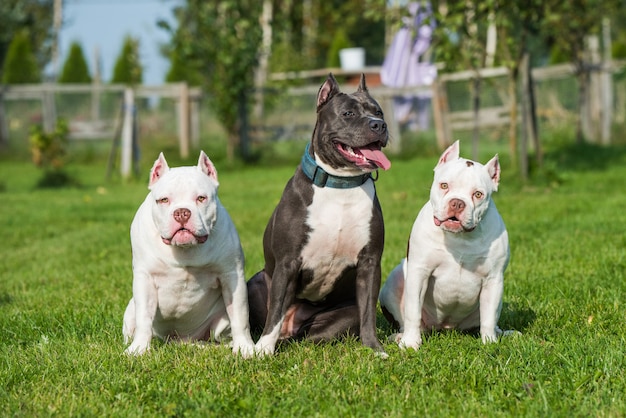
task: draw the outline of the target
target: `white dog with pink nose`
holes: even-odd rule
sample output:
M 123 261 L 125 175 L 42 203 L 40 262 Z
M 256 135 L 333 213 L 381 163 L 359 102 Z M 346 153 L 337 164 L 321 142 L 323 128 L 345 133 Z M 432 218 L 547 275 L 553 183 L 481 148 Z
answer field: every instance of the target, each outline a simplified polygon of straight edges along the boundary
M 460 157 L 458 140 L 442 154 L 436 167 L 429 201 L 422 208 L 413 224 L 406 257 L 391 273 L 384 284 L 379 297 L 383 312 L 387 318 L 399 331 L 394 338 L 400 347 L 418 349 L 422 343 L 422 332 L 446 329 L 472 330 L 478 328 L 483 342 L 495 342 L 503 333 L 498 326 L 503 294 L 503 276 L 509 260 L 508 235 L 503 221 L 490 195 L 498 189 L 501 170 L 497 154 L 486 165 Z
M 131 241 L 133 261 L 133 296 L 126 309 L 123 321 L 123 335 L 129 346 L 125 352 L 139 356 L 149 349 L 153 336 L 168 340 L 191 341 L 228 341 L 234 352 L 248 358 L 254 354 L 254 345 L 250 334 L 247 292 L 244 274 L 244 257 L 238 234 L 230 217 L 217 197 L 218 183 L 216 169 L 205 153 L 201 151 L 197 166 L 169 168 L 162 152 L 152 167 L 149 183 L 150 192 L 137 211 L 131 226 Z

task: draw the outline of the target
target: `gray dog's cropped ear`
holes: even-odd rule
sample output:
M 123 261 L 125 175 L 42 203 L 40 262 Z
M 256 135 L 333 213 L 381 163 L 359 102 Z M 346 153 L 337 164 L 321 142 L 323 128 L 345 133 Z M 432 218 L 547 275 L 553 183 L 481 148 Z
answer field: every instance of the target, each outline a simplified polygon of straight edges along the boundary
M 320 88 L 318 93 L 317 102 L 317 111 L 319 111 L 321 107 L 329 101 L 332 97 L 340 92 L 339 86 L 337 82 L 332 73 L 329 73 L 328 78 Z
M 360 79 L 360 81 L 357 92 L 368 92 L 368 90 L 366 84 L 365 74 L 363 73 L 362 72 Z

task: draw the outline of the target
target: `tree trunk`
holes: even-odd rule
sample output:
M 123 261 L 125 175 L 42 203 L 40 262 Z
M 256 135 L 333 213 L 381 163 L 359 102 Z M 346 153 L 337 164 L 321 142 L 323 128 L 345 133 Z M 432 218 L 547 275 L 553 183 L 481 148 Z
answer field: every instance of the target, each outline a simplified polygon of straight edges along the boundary
M 238 133 L 240 152 L 241 158 L 245 161 L 249 161 L 250 157 L 249 142 L 248 115 L 247 98 L 246 93 L 242 91 L 238 96 Z
M 255 101 L 253 113 L 254 120 L 258 121 L 262 120 L 264 113 L 264 88 L 267 78 L 269 63 L 269 59 L 271 52 L 272 30 L 271 22 L 273 11 L 273 3 L 269 0 L 263 0 L 263 10 L 259 20 L 262 30 L 263 35 L 259 53 L 258 66 L 255 71 Z
M 589 124 L 588 117 L 589 109 L 587 89 L 588 79 L 588 73 L 584 68 L 583 62 L 576 65 L 578 66 L 577 74 L 579 89 L 579 114 L 576 129 L 576 141 L 578 145 L 584 143 L 584 127 Z
M 517 125 L 518 110 L 517 101 L 517 89 L 518 73 L 517 68 L 509 69 L 508 91 L 509 101 L 509 147 L 511 166 L 513 170 L 517 170 L 518 154 Z
M 612 76 L 612 55 L 611 40 L 610 19 L 605 16 L 602 21 L 603 56 L 601 66 L 602 70 L 601 81 L 602 90 L 601 99 L 602 118 L 601 129 L 601 141 L 603 145 L 611 145 L 611 124 L 613 117 L 613 95 L 614 88 Z
M 521 92 L 523 111 L 523 131 L 522 140 L 520 148 L 520 171 L 522 179 L 526 180 L 529 174 L 528 159 L 528 147 L 530 142 L 535 147 L 536 157 L 538 167 L 542 167 L 543 163 L 543 155 L 538 133 L 538 127 L 536 115 L 536 107 L 532 74 L 530 63 L 530 53 L 524 52 L 520 67 L 521 84 L 522 86 Z
M 303 54 L 306 59 L 310 59 L 314 55 L 315 43 L 314 43 L 317 32 L 317 17 L 314 11 L 314 4 L 313 0 L 303 0 L 302 7 L 302 23 Z
M 522 56 L 522 59 L 520 65 L 521 97 L 522 109 L 522 134 L 519 149 L 520 175 L 522 180 L 526 181 L 529 175 L 528 158 L 528 137 L 530 134 L 530 125 L 529 121 L 530 117 L 530 100 L 528 96 L 528 79 L 529 81 L 528 73 L 530 70 L 529 55 L 526 51 Z
M 237 133 L 231 132 L 229 130 L 228 134 L 228 138 L 226 146 L 226 153 L 227 161 L 232 164 L 235 160 L 235 149 L 237 145 L 238 140 L 238 136 Z
M 538 124 L 536 114 L 536 101 L 534 89 L 534 82 L 532 74 L 532 69 L 530 65 L 530 57 L 529 55 L 528 64 L 528 69 L 527 74 L 528 80 L 527 84 L 529 103 L 529 112 L 530 132 L 535 150 L 537 163 L 540 168 L 543 166 L 543 153 L 539 137 Z

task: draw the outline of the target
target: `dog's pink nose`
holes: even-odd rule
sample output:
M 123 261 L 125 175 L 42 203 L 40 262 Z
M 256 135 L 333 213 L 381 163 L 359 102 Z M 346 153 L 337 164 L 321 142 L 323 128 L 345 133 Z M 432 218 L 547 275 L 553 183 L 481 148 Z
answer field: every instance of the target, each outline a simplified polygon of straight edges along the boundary
M 458 199 L 452 199 L 449 204 L 450 209 L 451 209 L 455 214 L 463 211 L 466 205 L 465 204 L 462 200 Z
M 191 215 L 191 211 L 189 209 L 183 208 L 179 208 L 174 211 L 173 215 L 174 219 L 182 225 L 184 225 L 189 219 Z

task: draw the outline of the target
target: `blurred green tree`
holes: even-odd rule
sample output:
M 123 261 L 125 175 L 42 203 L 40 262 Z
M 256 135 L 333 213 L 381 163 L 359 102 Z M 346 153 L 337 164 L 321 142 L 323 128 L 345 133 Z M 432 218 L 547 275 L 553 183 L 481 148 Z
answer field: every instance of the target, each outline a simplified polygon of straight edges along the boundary
M 116 60 L 113 71 L 111 83 L 120 83 L 130 85 L 134 85 L 141 84 L 143 77 L 143 68 L 140 61 L 139 54 L 140 45 L 139 40 L 129 35 L 125 37 L 122 49 Z
M 61 73 L 58 78 L 58 83 L 89 83 L 92 81 L 87 63 L 81 46 L 79 42 L 71 42 L 70 51 L 61 71 Z
M 0 72 L 4 67 L 4 63 L 11 43 L 18 32 L 27 32 L 31 50 L 35 55 L 38 66 L 41 70 L 50 61 L 55 34 L 53 28 L 53 0 L 1 0 L 0 5 Z
M 202 84 L 202 74 L 193 66 L 189 65 L 184 56 L 176 49 L 170 48 L 167 45 L 164 50 L 164 55 L 168 56 L 170 60 L 170 67 L 165 77 L 165 81 L 170 83 L 179 82 L 186 82 L 190 85 L 198 86 Z
M 32 50 L 29 36 L 27 30 L 22 30 L 17 33 L 10 45 L 4 63 L 2 74 L 2 84 L 13 84 L 36 83 L 41 81 L 41 73 L 34 54 Z

